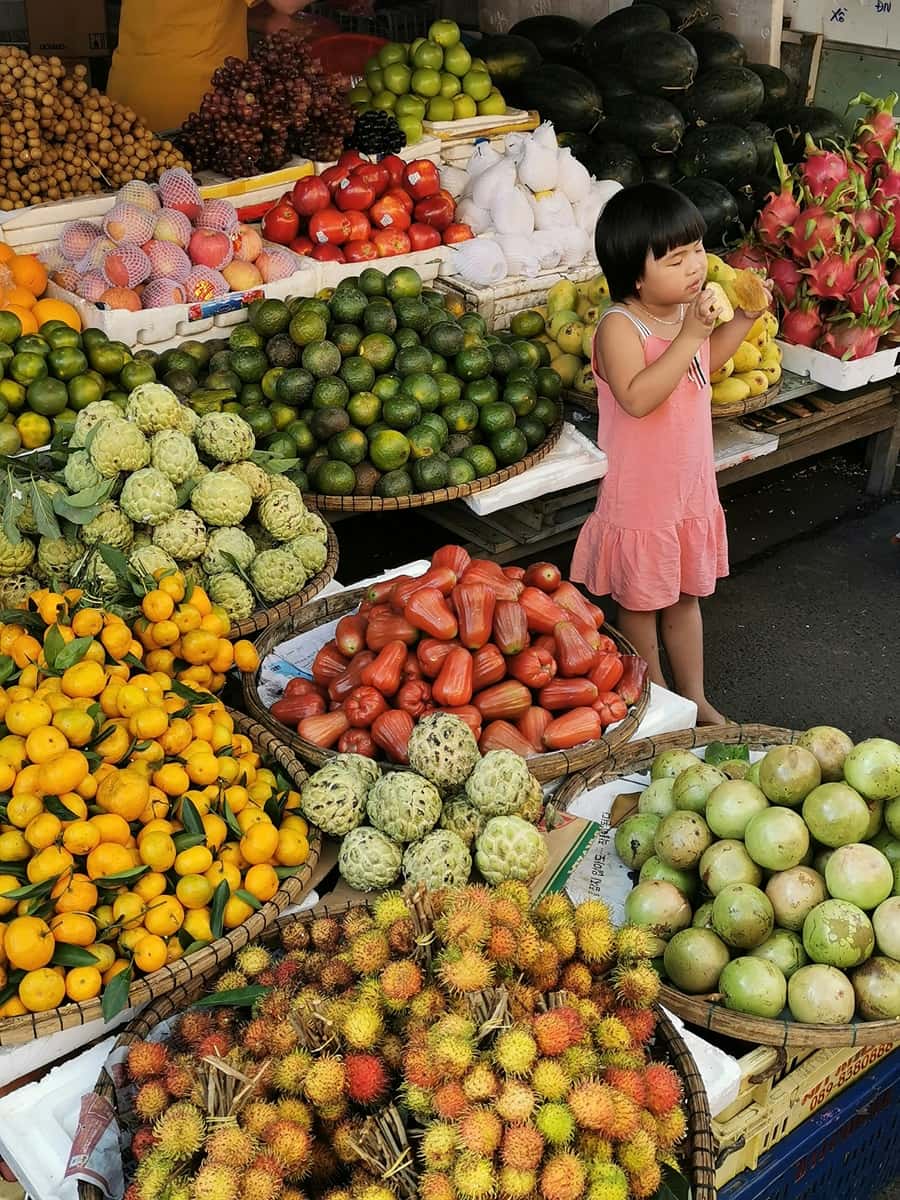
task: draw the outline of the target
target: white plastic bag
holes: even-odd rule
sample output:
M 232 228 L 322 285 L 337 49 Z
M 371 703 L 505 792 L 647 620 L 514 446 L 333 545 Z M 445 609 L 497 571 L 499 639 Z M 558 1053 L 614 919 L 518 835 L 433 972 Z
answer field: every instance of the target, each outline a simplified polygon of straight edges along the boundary
M 441 186 L 451 194 L 457 200 L 463 193 L 469 179 L 467 172 L 460 168 L 449 165 L 442 165 L 440 171 Z
M 451 246 L 451 256 L 448 273 L 457 274 L 480 287 L 497 283 L 505 279 L 508 273 L 508 268 L 505 256 L 501 247 L 496 240 L 487 238 L 477 238 Z
M 548 270 L 557 267 L 563 256 L 563 246 L 555 231 L 536 231 L 530 240 L 539 255 L 541 270 Z
M 542 147 L 550 149 L 557 149 L 558 145 L 556 134 L 553 124 L 549 121 L 543 121 L 532 134 L 532 140 Z
M 518 235 L 506 235 L 496 238 L 497 242 L 502 248 L 505 255 L 510 276 L 535 277 L 541 269 L 541 264 L 539 250 L 535 238 Z
M 534 232 L 534 216 L 526 189 L 517 186 L 497 194 L 496 198 L 491 207 L 491 215 L 494 228 L 498 234 L 511 234 L 529 236 Z
M 465 197 L 457 204 L 455 220 L 462 223 L 468 224 L 476 235 L 487 232 L 491 227 L 491 220 L 490 211 L 477 206 L 471 197 Z
M 527 135 L 513 132 L 507 135 L 505 139 L 505 148 L 506 156 L 517 165 L 520 163 L 524 154 L 528 140 Z
M 516 183 L 516 167 L 514 163 L 498 156 L 498 161 L 477 176 L 471 192 L 472 197 L 478 207 L 488 209 L 492 208 L 495 199 L 499 194 L 508 192 Z
M 563 191 L 572 204 L 578 203 L 586 198 L 589 193 L 591 184 L 591 176 L 587 169 L 572 153 L 571 148 L 564 147 L 559 149 L 557 187 Z
M 551 147 L 538 140 L 537 132 L 528 139 L 522 159 L 518 167 L 519 181 L 534 192 L 540 192 L 554 189 L 557 185 L 558 169 L 558 149 L 555 144 Z
M 501 157 L 490 145 L 486 140 L 476 144 L 467 166 L 467 172 L 473 179 L 498 162 Z
M 530 199 L 534 215 L 534 224 L 535 230 L 551 230 L 563 227 L 570 227 L 575 225 L 575 218 L 572 205 L 564 193 L 559 189 L 534 194 Z
M 584 199 L 574 205 L 575 218 L 578 225 L 588 234 L 592 237 L 599 216 L 609 199 L 621 189 L 621 184 L 615 181 L 606 180 L 602 181 L 592 180 L 590 191 Z
M 586 258 L 593 257 L 593 235 L 576 225 L 568 227 L 563 227 L 554 232 L 561 251 L 561 265 L 567 267 L 574 267 L 582 264 Z

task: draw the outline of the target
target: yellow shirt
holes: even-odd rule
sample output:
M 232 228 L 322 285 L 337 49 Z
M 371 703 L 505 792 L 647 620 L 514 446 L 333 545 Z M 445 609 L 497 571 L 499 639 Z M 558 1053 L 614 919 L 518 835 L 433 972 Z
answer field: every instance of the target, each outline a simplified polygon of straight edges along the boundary
M 117 49 L 114 54 L 107 89 L 111 98 L 129 106 L 154 130 L 167 131 L 177 128 L 191 111 L 198 110 L 203 94 L 208 90 L 212 74 L 228 55 L 246 58 L 248 52 L 246 11 L 257 0 L 123 0 Z

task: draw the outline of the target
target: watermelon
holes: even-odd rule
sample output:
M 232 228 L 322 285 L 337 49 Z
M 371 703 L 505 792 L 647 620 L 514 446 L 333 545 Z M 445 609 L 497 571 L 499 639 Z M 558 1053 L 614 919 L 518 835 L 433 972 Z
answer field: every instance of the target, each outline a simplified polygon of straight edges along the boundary
M 594 143 L 588 134 L 582 132 L 565 131 L 557 133 L 558 146 L 570 148 L 574 156 L 580 161 L 582 156 L 593 149 Z
M 734 196 L 719 182 L 702 178 L 681 179 L 675 186 L 694 203 L 703 216 L 707 226 L 707 231 L 703 240 L 707 249 L 715 250 L 741 235 L 741 228 L 738 206 Z
M 595 24 L 584 37 L 584 49 L 589 59 L 602 63 L 618 63 L 626 45 L 650 33 L 667 32 L 671 27 L 667 14 L 659 7 L 649 4 L 636 4 L 611 13 Z
M 604 65 L 599 65 L 591 75 L 595 81 L 604 99 L 635 94 L 638 90 L 631 78 L 623 71 Z
M 544 119 L 552 121 L 555 128 L 579 132 L 591 130 L 602 117 L 603 106 L 601 94 L 595 83 L 586 76 L 570 67 L 555 63 L 544 63 L 539 71 L 518 81 L 511 90 L 511 97 L 522 107 L 538 110 Z
M 690 41 L 676 33 L 649 33 L 627 44 L 624 49 L 622 59 L 625 69 L 631 76 L 640 92 L 667 95 L 671 92 L 684 90 L 691 87 L 698 69 L 697 53 Z
M 766 175 L 771 173 L 774 167 L 774 156 L 775 136 L 770 127 L 760 122 L 754 121 L 747 124 L 745 128 L 747 132 L 753 140 L 756 148 L 757 158 L 756 174 L 761 175 Z
M 842 146 L 846 141 L 846 132 L 839 117 L 830 110 L 815 106 L 805 106 L 788 112 L 785 125 L 776 129 L 775 134 L 777 143 L 786 162 L 792 164 L 797 162 L 804 157 L 806 148 L 805 141 L 807 133 L 819 146 L 833 142 Z
M 636 153 L 627 145 L 614 141 L 605 141 L 596 144 L 583 155 L 577 155 L 585 167 L 598 179 L 616 180 L 625 187 L 640 183 L 644 177 L 641 162 Z
M 537 70 L 541 62 L 541 56 L 535 45 L 528 38 L 513 34 L 483 37 L 477 47 L 480 57 L 484 60 L 493 83 L 502 90 L 508 85 Z
M 783 115 L 791 102 L 792 85 L 788 76 L 779 68 L 766 64 L 747 63 L 748 68 L 758 75 L 764 85 L 764 101 L 759 111 L 760 115 L 767 118 Z
M 658 7 L 664 10 L 669 17 L 672 29 L 676 32 L 682 32 L 694 26 L 702 25 L 714 16 L 714 6 L 711 0 L 654 0 Z
M 750 230 L 755 222 L 758 215 L 768 196 L 772 194 L 774 186 L 771 179 L 758 176 L 754 176 L 731 190 L 737 202 L 740 219 L 745 229 Z
M 734 66 L 719 68 L 701 74 L 693 86 L 685 95 L 682 108 L 686 119 L 699 125 L 721 122 L 743 125 L 752 120 L 763 104 L 765 95 L 763 83 L 759 76 L 747 68 Z
M 679 176 L 675 155 L 654 155 L 641 158 L 642 167 L 645 181 L 672 185 Z
M 681 141 L 685 126 L 684 120 L 678 109 L 667 100 L 655 96 L 634 95 L 607 99 L 605 106 L 606 117 L 597 130 L 603 137 L 624 142 L 630 145 L 641 155 L 670 153 L 676 150 Z
M 578 54 L 583 33 L 582 26 L 572 18 L 552 15 L 542 15 L 523 19 L 512 26 L 508 32 L 527 39 L 534 45 L 543 59 L 549 62 L 565 64 Z
M 694 46 L 698 56 L 701 71 L 706 71 L 726 66 L 741 66 L 745 64 L 746 52 L 742 43 L 734 36 L 724 31 L 700 29 L 690 29 L 687 35 Z
M 686 131 L 677 158 L 678 168 L 685 177 L 706 177 L 726 184 L 741 183 L 756 172 L 757 152 L 755 143 L 749 134 L 739 127 L 725 124 L 717 124 L 703 127 L 692 127 Z

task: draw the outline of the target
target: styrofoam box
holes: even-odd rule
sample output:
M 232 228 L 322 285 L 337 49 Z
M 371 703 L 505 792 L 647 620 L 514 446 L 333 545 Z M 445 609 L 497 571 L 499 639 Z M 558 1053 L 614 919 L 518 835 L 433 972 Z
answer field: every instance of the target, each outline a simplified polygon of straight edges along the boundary
M 410 267 L 416 270 L 424 283 L 431 283 L 436 279 L 442 266 L 450 259 L 449 247 L 439 246 L 431 249 L 413 252 L 406 254 L 351 263 L 323 262 L 317 264 L 320 277 L 319 287 L 335 287 L 345 278 L 357 276 L 366 268 L 373 268 L 387 274 L 400 267 Z
M 896 347 L 878 351 L 867 357 L 851 361 L 844 361 L 813 348 L 790 344 L 778 339 L 777 344 L 781 350 L 783 368 L 797 375 L 809 378 L 827 387 L 842 391 L 850 390 L 893 377 L 900 372 L 900 348 Z
M 468 310 L 473 309 L 483 317 L 491 330 L 501 330 L 509 327 L 512 317 L 517 313 L 526 309 L 543 305 L 546 301 L 548 291 L 555 283 L 565 280 L 577 283 L 592 279 L 601 270 L 595 260 L 576 267 L 551 269 L 531 277 L 511 276 L 494 285 L 482 286 L 474 284 L 460 276 L 441 277 L 440 289 L 462 296 Z

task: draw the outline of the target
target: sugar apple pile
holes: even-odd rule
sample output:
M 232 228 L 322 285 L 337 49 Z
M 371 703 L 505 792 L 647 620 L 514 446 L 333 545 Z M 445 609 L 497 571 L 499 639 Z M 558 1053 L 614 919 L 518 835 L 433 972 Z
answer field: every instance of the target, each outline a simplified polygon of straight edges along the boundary
M 302 785 L 300 806 L 304 816 L 328 835 L 341 839 L 338 867 L 347 884 L 361 891 L 381 890 L 402 879 L 411 884 L 423 883 L 431 890 L 462 885 L 469 880 L 474 865 L 490 883 L 508 878 L 528 882 L 539 874 L 548 860 L 545 836 L 535 827 L 543 812 L 542 788 L 520 757 L 508 751 L 492 751 L 482 757 L 467 724 L 451 714 L 434 713 L 419 721 L 409 742 L 410 769 L 382 768 L 372 760 L 356 754 L 337 753 Z
M 105 399 L 89 404 L 77 414 L 66 457 L 54 481 L 38 481 L 49 506 L 55 493 L 65 501 L 80 493 L 78 503 L 88 518 L 82 524 L 65 523 L 64 538 L 41 537 L 29 494 L 17 522 L 19 540 L 0 539 L 0 579 L 28 576 L 58 588 L 87 583 L 100 600 L 112 598 L 122 583 L 98 550 L 104 545 L 124 554 L 133 571 L 149 575 L 160 569 L 180 569 L 189 581 L 201 585 L 234 622 L 248 618 L 258 608 L 273 605 L 298 593 L 326 565 L 328 530 L 320 516 L 307 510 L 299 488 L 287 476 L 271 474 L 253 460 L 255 437 L 250 425 L 235 413 L 195 413 L 161 382 L 137 385 L 121 404 Z

